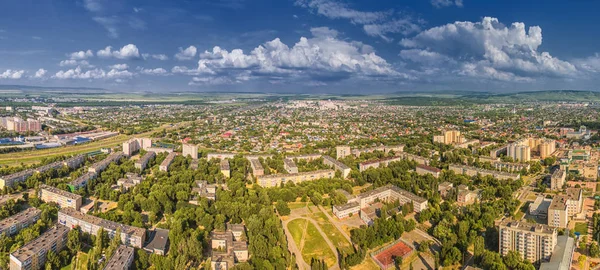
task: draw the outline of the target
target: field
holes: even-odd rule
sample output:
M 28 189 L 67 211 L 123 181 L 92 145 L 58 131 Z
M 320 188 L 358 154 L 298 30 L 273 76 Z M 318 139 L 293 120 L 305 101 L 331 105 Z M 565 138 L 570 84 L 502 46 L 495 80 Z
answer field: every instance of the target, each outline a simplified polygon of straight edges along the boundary
M 574 231 L 580 233 L 580 235 L 587 235 L 588 233 L 588 223 L 584 222 L 579 222 L 575 224 Z
M 297 247 L 300 249 L 303 258 L 305 262 L 310 263 L 312 258 L 322 259 L 330 267 L 336 264 L 337 260 L 333 251 L 331 250 L 318 230 L 312 223 L 304 219 L 297 219 L 292 221 L 288 225 L 288 229 L 292 235 Z
M 351 244 L 342 234 L 328 219 L 323 212 L 319 211 L 311 214 L 309 217 L 313 218 L 319 225 L 323 231 L 334 245 L 341 250 L 347 253 L 353 253 L 354 251 Z

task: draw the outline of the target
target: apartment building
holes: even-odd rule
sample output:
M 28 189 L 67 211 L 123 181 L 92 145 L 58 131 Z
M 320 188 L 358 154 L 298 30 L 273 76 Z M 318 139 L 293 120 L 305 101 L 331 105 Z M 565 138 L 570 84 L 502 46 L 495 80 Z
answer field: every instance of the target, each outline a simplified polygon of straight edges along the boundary
M 183 143 L 182 148 L 182 155 L 185 157 L 189 156 L 193 158 L 191 159 L 197 159 L 198 157 L 198 145 L 192 144 Z
M 216 200 L 216 192 L 217 186 L 214 184 L 210 184 L 209 185 L 207 181 L 196 181 L 196 185 L 198 186 L 193 188 L 192 191 L 193 192 L 197 193 L 199 197 L 208 198 L 206 199 L 212 200 Z
M 263 187 L 279 187 L 282 183 L 284 184 L 291 181 L 296 184 L 306 181 L 311 181 L 324 178 L 332 178 L 336 175 L 334 170 L 316 170 L 318 171 L 296 173 L 294 174 L 280 174 L 257 176 L 257 184 Z
M 566 173 L 564 170 L 558 169 L 556 170 L 555 170 L 551 176 L 551 181 L 550 186 L 551 190 L 561 190 L 566 182 Z
M 352 154 L 350 146 L 336 146 L 336 157 L 339 159 L 343 158 Z
M 134 163 L 135 168 L 139 169 L 141 173 L 144 170 L 151 159 L 155 158 L 156 154 L 155 152 L 149 151 L 150 152 L 146 152 L 140 159 L 136 160 L 135 165 Z
M 41 269 L 44 265 L 48 251 L 52 251 L 57 255 L 65 246 L 67 241 L 69 229 L 68 227 L 60 225 L 56 225 L 45 232 L 35 239 L 26 244 L 16 251 L 10 254 L 10 270 L 18 270 Z
M 5 127 L 8 131 L 23 132 L 37 132 L 41 131 L 41 125 L 40 121 L 34 119 L 30 119 L 24 120 L 22 118 L 16 117 L 6 117 L 8 118 L 3 118 L 2 123 L 3 127 Z
M 227 178 L 229 178 L 231 177 L 231 173 L 229 160 L 225 159 L 224 159 L 220 161 L 220 170 L 223 175 Z
M 428 165 L 429 163 L 429 159 L 425 157 L 423 157 L 416 155 L 403 152 L 400 153 L 396 155 L 400 156 L 403 159 L 413 161 L 421 165 Z
M 395 157 L 388 157 L 376 160 L 367 161 L 365 162 L 359 163 L 359 171 L 361 172 L 365 171 L 370 168 L 388 167 L 389 163 L 398 161 L 402 159 L 401 157 L 397 157 L 393 156 Z
M 125 157 L 124 153 L 122 152 L 115 152 L 113 153 L 112 153 L 104 159 L 100 161 L 95 163 L 88 168 L 88 171 L 91 172 L 98 174 L 105 170 L 110 164 L 114 162 L 118 162 L 121 158 Z
M 481 191 L 479 190 L 469 190 L 468 187 L 465 189 L 461 189 L 460 187 L 457 193 L 457 203 L 461 204 L 462 205 L 469 205 L 475 203 L 480 197 Z
M 151 147 L 152 147 L 152 140 L 149 138 L 132 138 L 122 144 L 123 152 L 126 156 L 131 156 L 137 152 L 142 149 L 146 150 Z
M 103 270 L 129 270 L 134 259 L 134 248 L 123 245 L 120 245 L 108 261 Z
M 440 183 L 438 186 L 438 192 L 439 192 L 441 197 L 444 198 L 446 198 L 447 197 L 449 192 L 454 188 L 453 184 L 450 182 L 445 181 L 445 182 Z
M 491 176 L 500 180 L 517 180 L 520 178 L 520 174 L 517 174 L 497 171 L 487 170 L 469 166 L 450 164 L 448 169 L 453 171 L 457 174 L 464 174 L 472 177 L 477 175 L 486 176 Z
M 497 148 L 496 148 L 490 151 L 490 157 L 494 159 L 496 159 L 500 157 L 500 155 L 508 153 L 507 152 L 507 146 L 502 146 Z
M 291 158 L 288 158 L 284 159 L 284 168 L 287 172 L 291 174 L 296 173 L 298 173 L 298 168 L 295 162 Z
M 492 162 L 492 167 L 493 165 L 496 170 L 504 171 L 505 170 L 509 172 L 519 172 L 524 169 L 528 171 L 530 168 L 530 164 L 524 163 L 516 163 L 506 162 L 494 161 L 496 162 Z
M 428 208 L 428 203 L 426 199 L 392 185 L 387 185 L 361 194 L 353 198 L 350 198 L 346 204 L 333 206 L 332 210 L 334 215 L 341 219 L 359 213 L 361 209 L 367 208 L 376 201 L 399 201 L 401 205 L 412 202 L 415 212 L 420 212 Z
M 259 159 L 257 158 L 248 158 L 252 170 L 252 174 L 256 177 L 263 176 L 264 174 L 264 169 Z
M 550 226 L 562 228 L 566 228 L 568 223 L 568 216 L 567 212 L 568 212 L 567 200 L 568 200 L 566 196 L 556 195 L 553 199 L 548 209 L 548 213 L 547 222 L 548 226 Z
M 126 225 L 118 223 L 82 213 L 71 208 L 61 208 L 58 213 L 58 223 L 66 226 L 70 228 L 74 228 L 79 225 L 83 233 L 86 232 L 96 236 L 99 229 L 102 228 L 107 232 L 111 239 L 120 228 L 121 232 L 121 240 L 123 244 L 134 247 L 141 248 L 144 243 L 146 233 L 145 229 Z
M 525 138 L 517 141 L 513 143 L 508 145 L 507 152 L 507 156 L 511 157 L 515 161 L 523 162 L 527 162 L 531 160 L 531 156 L 532 152 L 539 154 L 540 158 L 543 159 L 551 156 L 555 152 L 556 148 L 556 144 L 555 140 L 544 138 Z
M 89 181 L 96 178 L 97 174 L 93 172 L 87 172 L 82 175 L 69 183 L 68 186 L 69 188 L 72 192 L 78 189 L 86 186 Z
M 456 130 L 445 130 L 447 131 L 442 131 L 442 135 L 439 135 L 433 136 L 433 142 L 435 142 L 445 144 L 459 144 L 464 142 L 465 140 L 464 136 L 462 136 L 460 131 Z
M 82 196 L 59 189 L 55 187 L 42 184 L 40 187 L 40 197 L 42 201 L 49 202 L 54 202 L 58 204 L 61 208 L 70 207 L 78 211 L 79 211 L 82 204 Z
M 175 157 L 176 157 L 176 153 L 172 152 L 171 154 L 170 152 L 160 165 L 159 168 L 160 171 L 164 171 L 167 172 Z
M 509 144 L 507 148 L 507 156 L 511 157 L 514 161 L 525 162 L 526 162 L 530 161 L 531 157 L 531 149 L 529 145 L 524 145 L 516 143 L 512 143 L 514 144 Z
M 332 166 L 335 170 L 339 170 L 342 174 L 342 178 L 347 178 L 350 173 L 351 169 L 348 166 L 341 162 L 329 156 L 322 156 L 323 160 L 323 164 L 330 166 Z
M 208 153 L 207 155 L 207 159 L 210 160 L 214 158 L 217 159 L 233 159 L 235 155 L 235 153 Z
M 118 180 L 117 181 L 117 186 L 125 188 L 127 190 L 141 183 L 143 179 L 142 178 L 139 174 L 129 173 L 127 173 L 125 177 Z
M 507 219 L 499 223 L 499 251 L 502 256 L 507 255 L 509 251 L 517 251 L 523 259 L 526 259 L 534 263 L 546 262 L 550 261 L 552 254 L 557 243 L 558 232 L 556 228 L 541 224 L 535 224 Z
M 9 237 L 15 235 L 21 230 L 29 226 L 34 223 L 40 218 L 41 212 L 39 209 L 31 207 L 27 209 L 0 221 L 0 234 L 4 234 Z
M 437 168 L 429 166 L 423 165 L 418 164 L 416 167 L 415 172 L 420 175 L 425 175 L 430 174 L 437 178 L 440 176 L 441 172 L 441 170 Z
M 396 154 L 403 151 L 405 145 L 393 145 L 391 146 L 382 146 L 366 148 L 357 149 L 353 149 L 349 146 L 336 146 L 336 155 L 337 159 L 340 159 L 350 155 L 354 155 L 355 157 L 359 157 L 363 153 L 371 153 L 377 151 L 381 152 L 388 153 L 392 151 Z
M 64 166 L 66 166 L 72 169 L 76 168 L 82 165 L 85 160 L 85 155 L 78 155 L 62 161 L 57 161 L 37 168 L 29 169 L 23 171 L 8 175 L 0 177 L 0 189 L 2 189 L 6 186 L 11 188 L 18 183 L 23 182 L 34 174 L 37 173 L 43 173 L 52 169 L 59 169 Z

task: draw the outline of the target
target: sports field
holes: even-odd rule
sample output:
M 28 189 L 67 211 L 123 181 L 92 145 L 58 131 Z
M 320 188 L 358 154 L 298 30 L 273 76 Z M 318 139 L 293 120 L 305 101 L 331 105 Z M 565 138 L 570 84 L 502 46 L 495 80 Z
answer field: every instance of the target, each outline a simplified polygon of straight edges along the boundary
M 378 253 L 378 254 L 374 256 L 374 259 L 379 262 L 379 264 L 387 268 L 394 265 L 394 257 L 402 257 L 404 258 L 412 252 L 412 248 L 407 245 L 404 242 L 400 241 L 392 246 L 386 248 Z

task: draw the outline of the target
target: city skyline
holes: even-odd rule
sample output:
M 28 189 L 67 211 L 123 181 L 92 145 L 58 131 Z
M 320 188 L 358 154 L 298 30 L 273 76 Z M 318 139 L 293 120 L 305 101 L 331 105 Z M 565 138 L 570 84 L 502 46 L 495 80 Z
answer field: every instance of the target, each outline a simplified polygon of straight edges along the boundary
M 600 5 L 593 1 L 564 2 L 554 1 L 545 2 L 543 6 L 515 1 L 489 1 L 483 2 L 452 0 L 411 1 L 406 3 L 326 0 L 264 1 L 225 0 L 217 1 L 115 1 L 111 0 L 51 1 L 9 1 L 4 2 L 0 16 L 0 84 L 78 87 L 99 87 L 121 91 L 145 91 L 166 92 L 189 91 L 297 92 L 308 93 L 381 93 L 403 91 L 448 90 L 495 91 L 562 89 L 595 90 L 600 61 L 592 34 L 596 19 L 593 13 Z M 561 13 L 560 21 L 553 15 Z

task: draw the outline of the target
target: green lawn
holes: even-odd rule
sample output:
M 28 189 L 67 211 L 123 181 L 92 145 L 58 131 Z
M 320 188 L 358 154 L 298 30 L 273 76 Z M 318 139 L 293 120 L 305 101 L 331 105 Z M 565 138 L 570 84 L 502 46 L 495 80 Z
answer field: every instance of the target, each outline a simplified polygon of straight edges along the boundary
M 288 203 L 288 207 L 292 210 L 294 209 L 298 209 L 303 208 L 307 206 L 307 202 L 290 202 L 292 203 Z
M 317 229 L 313 224 L 309 222 L 307 226 L 307 231 L 306 233 L 304 247 L 302 247 L 302 253 L 303 257 L 306 262 L 310 263 L 311 258 L 323 259 L 326 263 L 328 267 L 333 266 L 337 260 L 333 251 L 329 247 Z
M 302 237 L 308 221 L 304 219 L 297 219 L 289 222 L 287 226 L 289 231 L 292 235 L 294 241 L 298 247 L 300 249 L 301 249 L 300 245 Z
M 574 231 L 580 233 L 580 235 L 587 235 L 588 233 L 588 223 L 586 222 L 579 222 L 575 224 Z
M 326 223 L 321 223 L 319 224 L 321 228 L 323 231 L 334 245 L 335 246 L 339 249 L 343 251 L 347 254 L 355 252 L 351 244 L 334 225 L 328 222 Z

